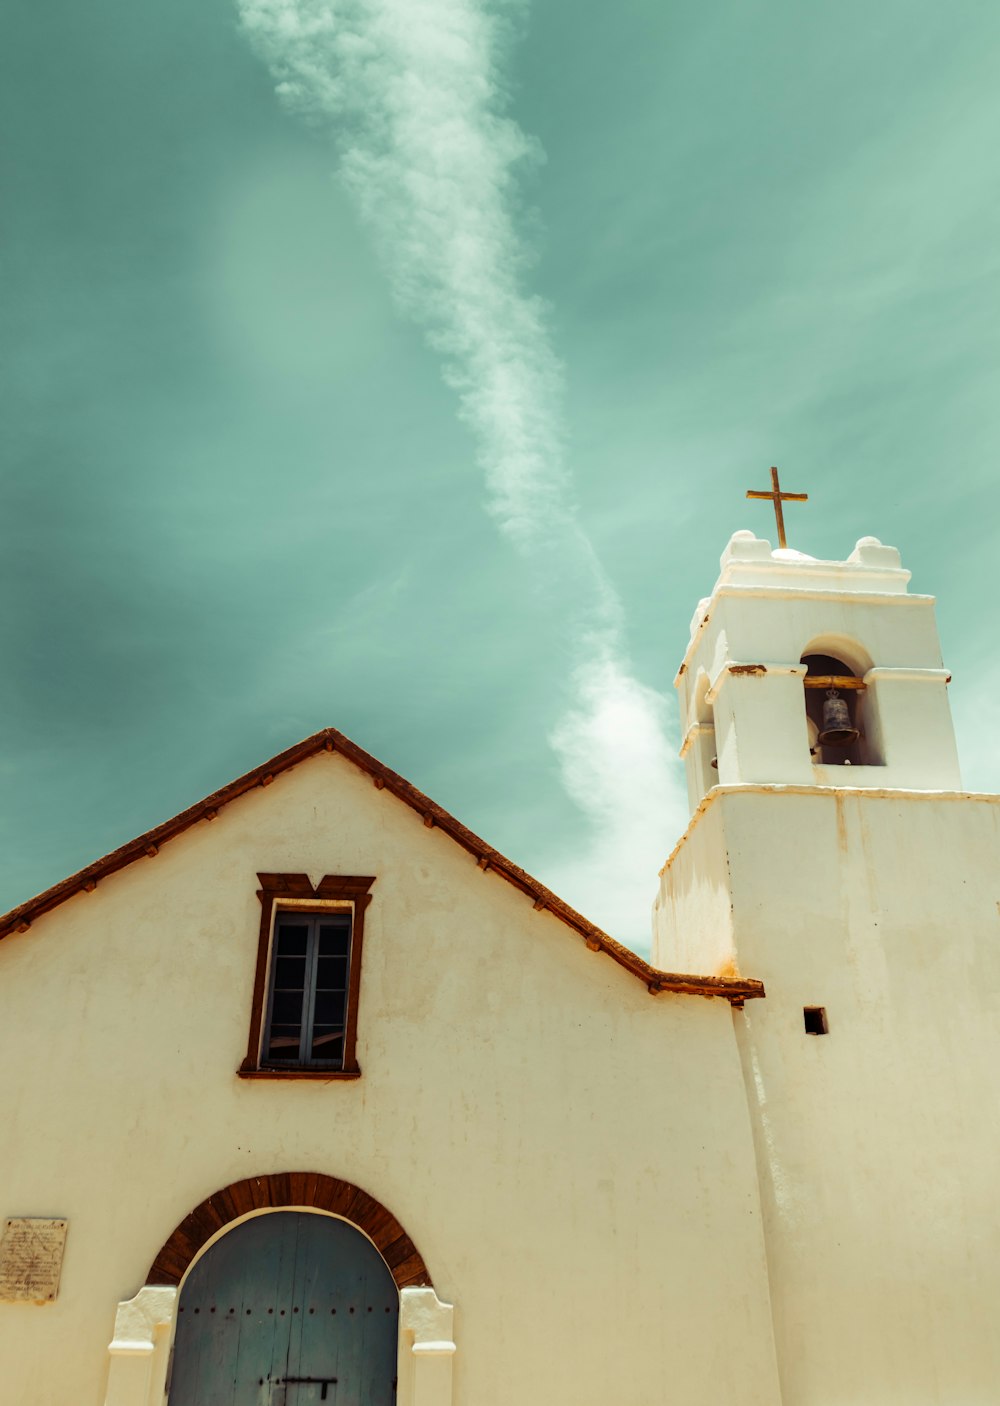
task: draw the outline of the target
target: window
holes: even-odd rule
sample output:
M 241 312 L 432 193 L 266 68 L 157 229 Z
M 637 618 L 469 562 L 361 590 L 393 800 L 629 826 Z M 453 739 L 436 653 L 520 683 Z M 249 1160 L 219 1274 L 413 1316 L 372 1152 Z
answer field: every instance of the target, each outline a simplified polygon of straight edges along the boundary
M 280 910 L 275 917 L 268 1011 L 260 1062 L 269 1065 L 286 1065 L 342 1067 L 348 986 L 351 933 L 351 913 L 311 914 Z
M 355 1055 L 364 919 L 374 877 L 326 876 L 315 888 L 305 874 L 260 874 L 261 924 L 248 1051 L 239 1072 L 242 1077 L 275 1078 L 287 1077 L 352 1078 L 360 1074 Z

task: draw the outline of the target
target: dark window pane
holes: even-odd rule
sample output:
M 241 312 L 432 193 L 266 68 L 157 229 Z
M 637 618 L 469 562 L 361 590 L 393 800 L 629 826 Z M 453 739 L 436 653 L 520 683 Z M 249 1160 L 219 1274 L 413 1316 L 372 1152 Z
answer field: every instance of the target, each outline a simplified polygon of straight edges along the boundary
M 280 1059 L 294 1061 L 298 1061 L 301 1034 L 299 1026 L 272 1026 L 269 1037 L 267 1055 L 268 1060 Z
M 277 916 L 271 980 L 269 1027 L 265 1033 L 263 1059 L 269 1064 L 343 1066 L 351 928 L 349 913 L 300 916 L 286 912 Z M 306 1048 L 302 1046 L 308 1023 L 312 1026 Z
M 339 957 L 319 957 L 317 964 L 317 986 L 321 989 L 346 989 L 347 963 L 345 958 Z
M 334 1060 L 338 1062 L 342 1061 L 343 1047 L 343 1031 L 339 1028 L 333 1029 L 316 1027 L 314 1031 L 312 1045 L 312 1058 L 327 1061 Z
M 342 1025 L 344 1019 L 345 1001 L 344 993 L 319 991 L 316 996 L 314 1021 L 317 1027 L 324 1026 Z
M 272 1022 L 273 1026 L 297 1025 L 301 1024 L 303 1013 L 303 996 L 301 992 L 276 990 L 273 997 L 272 1008 Z
M 305 979 L 306 958 L 302 957 L 286 957 L 278 956 L 275 968 L 275 989 L 282 989 L 303 990 Z
M 302 956 L 306 955 L 308 936 L 308 926 L 300 923 L 291 924 L 284 920 L 279 922 L 277 934 L 277 949 L 280 956 Z
M 346 956 L 348 948 L 350 932 L 348 921 L 337 924 L 321 924 L 319 934 L 319 953 L 321 957 L 336 956 Z

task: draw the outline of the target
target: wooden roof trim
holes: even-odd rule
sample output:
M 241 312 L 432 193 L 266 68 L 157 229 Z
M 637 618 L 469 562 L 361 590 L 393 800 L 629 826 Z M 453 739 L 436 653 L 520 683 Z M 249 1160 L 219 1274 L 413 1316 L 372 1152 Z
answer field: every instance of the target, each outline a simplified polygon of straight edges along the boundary
M 163 845 L 203 820 L 212 821 L 223 807 L 254 789 L 269 785 L 280 775 L 322 751 L 336 751 L 372 778 L 378 789 L 387 790 L 416 812 L 427 827 L 440 829 L 475 858 L 483 872 L 493 872 L 533 899 L 535 910 L 546 910 L 582 937 L 591 951 L 603 952 L 645 984 L 650 993 L 671 992 L 723 997 L 736 1005 L 765 994 L 762 982 L 750 979 L 670 973 L 659 970 L 583 917 L 545 886 L 484 841 L 418 789 L 333 728 L 326 728 L 289 748 L 175 816 L 96 861 L 0 917 L 0 938 L 29 929 L 33 921 L 79 893 L 91 893 L 100 881 L 141 859 L 155 857 Z

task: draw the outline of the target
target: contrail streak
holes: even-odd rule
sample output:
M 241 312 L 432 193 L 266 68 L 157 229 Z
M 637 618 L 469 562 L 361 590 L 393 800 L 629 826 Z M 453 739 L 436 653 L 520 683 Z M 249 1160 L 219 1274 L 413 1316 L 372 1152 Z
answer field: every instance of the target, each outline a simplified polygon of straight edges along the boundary
M 507 116 L 501 61 L 515 5 L 492 9 L 473 0 L 237 0 L 242 28 L 276 78 L 278 96 L 295 112 L 330 133 L 339 154 L 339 171 L 374 239 L 398 304 L 420 326 L 437 352 L 472 434 L 487 487 L 487 507 L 515 549 L 569 581 L 578 606 L 567 626 L 576 650 L 575 706 L 551 734 L 566 788 L 593 824 L 595 849 L 559 871 L 568 898 L 645 943 L 649 901 L 678 816 L 675 778 L 663 735 L 664 700 L 632 677 L 622 643 L 620 605 L 578 520 L 565 463 L 561 365 L 552 348 L 542 302 L 523 287 L 529 252 L 518 230 L 518 173 L 525 164 L 540 159 L 539 147 Z

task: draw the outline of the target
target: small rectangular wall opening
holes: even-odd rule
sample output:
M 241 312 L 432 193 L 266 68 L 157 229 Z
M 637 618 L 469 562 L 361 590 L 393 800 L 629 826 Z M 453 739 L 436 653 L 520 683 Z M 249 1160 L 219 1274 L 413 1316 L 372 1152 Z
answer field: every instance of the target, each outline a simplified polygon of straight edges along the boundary
M 805 1033 L 812 1035 L 826 1035 L 829 1028 L 825 1007 L 807 1007 L 803 1008 L 804 1025 Z

